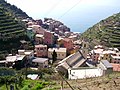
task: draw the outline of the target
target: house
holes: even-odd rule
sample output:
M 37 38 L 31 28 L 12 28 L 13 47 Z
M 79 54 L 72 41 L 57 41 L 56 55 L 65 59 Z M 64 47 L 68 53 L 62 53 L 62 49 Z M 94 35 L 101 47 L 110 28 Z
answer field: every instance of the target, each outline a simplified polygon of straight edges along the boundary
M 120 71 L 120 64 L 115 63 L 111 63 L 113 67 L 113 71 Z
M 66 48 L 49 48 L 48 51 L 48 58 L 52 59 L 52 56 L 54 49 L 57 55 L 57 59 L 60 60 L 64 59 L 66 56 Z
M 38 25 L 42 25 L 42 23 L 43 23 L 41 19 L 37 19 L 39 20 L 35 20 L 35 24 Z
M 43 44 L 44 36 L 45 35 L 40 34 L 36 34 L 35 37 L 35 44 Z
M 40 45 L 35 45 L 35 50 L 37 58 L 38 57 L 47 57 L 47 45 L 46 45 L 38 44 Z
M 8 67 L 14 65 L 12 64 L 16 62 L 15 61 L 17 60 L 17 57 L 16 56 L 7 56 L 6 58 L 6 62 Z
M 73 46 L 74 48 L 73 41 L 71 39 L 67 38 L 59 38 L 57 42 L 57 44 L 61 47 L 63 47 L 67 49 L 67 53 L 70 54 L 72 51 L 73 53 Z
M 27 25 L 28 29 L 29 28 L 33 27 L 31 26 L 34 25 L 34 22 L 30 20 L 31 21 L 28 21 L 26 25 Z
M 112 63 L 111 65 L 108 60 L 101 60 L 98 65 L 98 67 L 102 69 L 103 71 L 103 75 L 112 73 L 113 69 Z
M 78 45 L 74 45 L 72 49 L 70 50 L 70 54 L 76 53 L 80 48 L 80 46 Z
M 29 63 L 31 63 L 31 61 L 34 57 L 34 51 L 32 50 L 18 50 L 18 54 L 21 55 L 25 55 L 27 60 L 28 60 Z
M 99 58 L 103 51 L 104 50 L 102 46 L 100 45 L 96 46 L 95 46 L 93 50 L 90 52 L 92 60 L 95 62 L 98 62 Z
M 99 60 L 109 60 L 107 61 L 111 62 L 111 55 L 115 54 L 117 52 L 110 50 L 104 50 L 101 54 L 99 58 L 101 59 Z
M 45 35 L 44 34 L 45 30 L 39 25 L 32 25 L 31 28 L 32 28 L 34 33 L 39 34 Z
M 38 69 L 44 68 L 48 67 L 48 58 L 36 58 L 32 60 L 32 65 L 36 67 L 38 67 Z
M 78 79 L 89 78 L 101 76 L 103 75 L 103 70 L 99 68 L 95 67 L 92 68 L 88 67 L 79 67 L 77 68 L 72 68 L 68 69 L 68 79 Z
M 45 31 L 44 34 L 44 44 L 49 45 L 47 46 L 52 46 L 54 43 L 54 33 L 49 31 Z
M 59 47 L 64 47 L 63 42 L 63 38 L 59 37 L 57 40 L 57 43 Z
M 26 60 L 26 56 L 24 55 L 18 55 L 14 56 L 7 56 L 6 59 L 6 64 L 8 67 L 12 66 L 17 63 L 22 62 L 20 61 Z M 23 64 L 23 66 L 24 66 L 24 65 Z M 21 67 L 21 66 L 20 65 L 20 67 Z
M 72 49 L 73 47 L 73 41 L 72 40 L 68 38 L 64 38 L 63 41 L 63 45 L 66 49 L 67 48 L 68 51 Z
M 66 75 L 68 71 L 68 69 L 73 68 L 77 68 L 81 66 L 85 66 L 84 65 L 86 61 L 86 60 L 80 50 L 79 52 L 77 52 L 73 54 L 72 54 L 65 58 L 61 61 L 59 62 L 57 68 L 56 66 L 56 70 L 61 72 L 65 74 Z
M 76 35 L 72 35 L 68 37 L 70 39 L 74 41 L 76 41 L 78 36 Z
M 34 36 L 35 34 L 32 29 L 33 28 L 27 28 L 27 29 L 26 33 L 30 40 L 33 41 L 34 40 Z
M 115 55 L 111 55 L 111 62 L 114 63 L 120 64 L 120 55 L 114 54 Z

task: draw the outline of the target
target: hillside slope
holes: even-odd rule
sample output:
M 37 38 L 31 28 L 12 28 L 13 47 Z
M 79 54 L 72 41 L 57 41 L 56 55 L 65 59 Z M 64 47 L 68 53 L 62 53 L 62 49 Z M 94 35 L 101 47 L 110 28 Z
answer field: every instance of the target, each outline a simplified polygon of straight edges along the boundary
M 120 13 L 116 13 L 118 14 L 115 14 L 111 16 L 106 19 L 101 21 L 92 27 L 90 28 L 82 34 L 82 37 L 87 38 L 90 42 L 91 45 L 101 44 L 108 47 L 116 47 L 120 49 Z
M 9 8 L 8 10 L 8 6 L 5 6 L 8 4 L 4 5 L 3 6 L 3 2 L 5 4 L 4 0 L 0 0 L 0 59 L 6 56 L 3 56 L 7 53 L 10 53 L 12 49 L 16 49 L 17 50 L 20 46 L 20 40 L 28 40 L 28 37 L 26 35 L 26 30 L 24 24 L 21 22 L 19 17 L 18 14 L 16 14 L 17 13 L 13 11 L 17 11 L 16 9 L 14 10 L 14 8 L 10 10 Z M 23 14 L 19 14 L 21 15 L 19 16 L 24 18 L 24 15 Z M 14 13 L 14 14 L 12 13 L 11 12 L 12 10 Z M 27 17 L 26 14 L 25 17 Z M 10 5 L 9 7 L 11 7 Z M 19 13 L 21 13 L 20 11 Z M 19 18 L 19 22 L 18 20 Z
M 9 11 L 9 12 L 13 17 L 21 19 L 26 18 L 30 17 L 24 12 L 20 9 L 18 8 L 14 5 L 12 5 L 8 3 L 4 0 L 0 0 L 0 7 L 2 7 Z

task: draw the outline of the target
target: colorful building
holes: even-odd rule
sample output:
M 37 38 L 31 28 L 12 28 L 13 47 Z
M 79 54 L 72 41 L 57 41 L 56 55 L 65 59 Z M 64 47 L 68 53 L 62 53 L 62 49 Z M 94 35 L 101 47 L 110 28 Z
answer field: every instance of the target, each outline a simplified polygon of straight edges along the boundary
M 94 62 L 98 62 L 99 58 L 103 51 L 104 50 L 102 46 L 98 45 L 100 46 L 95 46 L 93 50 L 90 52 L 91 58 Z
M 63 38 L 59 38 L 57 41 L 58 46 L 60 47 L 64 47 L 63 42 Z
M 32 28 L 27 28 L 27 29 L 26 33 L 30 40 L 33 41 L 34 39 L 35 33 L 34 33 Z
M 34 51 L 32 50 L 18 50 L 18 54 L 21 55 L 25 55 L 27 59 L 28 61 L 29 59 L 29 63 L 34 57 Z
M 38 68 L 39 69 L 48 67 L 48 58 L 36 58 L 32 60 L 32 65 Z
M 111 55 L 113 55 L 117 52 L 110 50 L 104 50 L 100 56 L 100 60 L 108 60 L 110 63 L 112 59 Z
M 49 48 L 48 51 L 48 58 L 52 59 L 52 56 L 54 49 L 57 54 L 57 59 L 60 60 L 64 59 L 66 56 L 66 48 Z
M 38 57 L 47 57 L 47 45 L 46 45 L 38 44 L 40 45 L 35 45 L 35 50 L 37 58 Z
M 44 36 L 45 35 L 40 34 L 36 34 L 35 37 L 35 44 L 43 44 Z
M 68 51 L 72 49 L 73 47 L 73 41 L 71 39 L 67 38 L 66 38 L 64 39 L 63 40 L 63 45 L 66 49 L 67 48 Z
M 45 31 L 44 34 L 44 44 L 48 44 L 46 45 L 51 46 L 54 44 L 54 33 L 53 33 L 49 31 Z

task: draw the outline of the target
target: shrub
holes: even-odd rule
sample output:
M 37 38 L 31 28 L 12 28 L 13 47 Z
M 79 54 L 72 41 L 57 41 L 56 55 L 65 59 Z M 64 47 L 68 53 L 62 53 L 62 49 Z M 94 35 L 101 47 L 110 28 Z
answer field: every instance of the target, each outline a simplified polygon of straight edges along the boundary
M 34 86 L 34 88 L 31 89 L 33 90 L 39 90 L 43 88 L 43 85 L 41 84 L 37 84 L 38 85 Z
M 29 90 L 28 85 L 26 85 L 20 90 Z

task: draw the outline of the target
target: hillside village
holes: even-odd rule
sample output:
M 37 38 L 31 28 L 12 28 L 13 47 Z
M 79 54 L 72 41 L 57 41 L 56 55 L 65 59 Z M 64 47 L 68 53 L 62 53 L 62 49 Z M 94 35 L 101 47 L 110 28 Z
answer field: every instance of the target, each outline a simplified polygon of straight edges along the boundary
M 54 70 L 60 73 L 61 73 L 70 79 L 79 79 L 95 77 L 104 76 L 104 75 L 112 73 L 114 71 L 120 71 L 119 58 L 120 60 L 120 51 L 116 48 L 107 48 L 100 45 L 95 46 L 93 50 L 90 49 L 88 41 L 84 39 L 80 41 L 80 33 L 77 33 L 71 32 L 69 28 L 68 28 L 60 22 L 52 19 L 50 18 L 45 18 L 45 20 L 44 21 L 40 20 L 33 20 L 26 18 L 28 19 L 24 19 L 21 21 L 25 22 L 27 28 L 26 33 L 30 40 L 33 44 L 34 46 L 34 50 L 27 49 L 28 45 L 26 41 L 24 40 L 21 41 L 21 47 L 22 48 L 17 51 L 19 53 L 13 52 L 13 53 L 6 56 L 6 60 L 1 60 L 0 62 L 0 66 L 4 67 L 15 68 L 19 70 L 26 67 L 26 66 L 32 69 L 38 69 L 38 70 L 42 68 L 51 68 L 52 65 L 54 65 Z
M 106 40 L 108 39 L 107 35 L 109 34 L 108 31 L 111 32 L 111 29 L 115 31 L 111 34 L 113 34 L 117 33 L 117 35 L 110 35 L 114 37 L 112 38 L 117 38 L 118 42 L 112 42 L 117 46 L 119 46 L 119 33 L 114 30 L 119 30 L 119 22 L 100 21 L 102 22 L 100 24 L 96 24 L 96 28 L 97 34 L 93 32 L 93 37 L 92 39 L 89 35 L 92 29 L 90 28 L 87 33 L 84 35 L 89 37 L 90 38 L 81 37 L 81 33 L 77 32 L 72 32 L 69 27 L 68 27 L 61 22 L 53 19 L 51 18 L 44 18 L 44 20 L 39 19 L 35 20 L 30 17 L 24 12 L 16 7 L 16 6 L 8 4 L 3 0 L 4 1 L 0 1 L 0 85 L 1 83 L 0 90 L 1 90 L 2 85 L 7 84 L 5 85 L 7 89 L 8 90 L 7 85 L 11 86 L 10 83 L 14 84 L 15 82 L 15 90 L 20 90 L 25 86 L 20 86 L 20 83 L 24 85 L 26 84 L 21 82 L 21 78 L 25 80 L 31 80 L 27 87 L 28 88 L 32 90 L 40 90 L 44 87 L 38 86 L 41 85 L 45 85 L 44 88 L 49 87 L 47 86 L 52 85 L 53 81 L 55 80 L 57 84 L 54 85 L 60 85 L 58 89 L 51 89 L 50 90 L 59 90 L 61 87 L 61 90 L 63 90 L 63 87 L 65 83 L 62 81 L 65 81 L 67 85 L 71 88 L 71 90 L 87 90 L 85 89 L 79 89 L 79 87 L 76 89 L 72 89 L 72 88 L 70 84 L 67 81 L 72 82 L 73 85 L 79 82 L 80 79 L 80 81 L 85 80 L 87 80 L 82 82 L 84 82 L 86 87 L 86 82 L 88 82 L 89 84 L 89 80 L 102 78 L 106 77 L 110 79 L 109 75 L 114 74 L 112 73 L 120 72 L 120 52 L 119 48 L 107 45 L 106 47 L 104 43 L 104 39 L 105 40 L 109 41 L 114 39 L 112 39 Z M 101 43 L 95 45 L 95 46 L 91 44 L 90 40 L 88 40 L 89 38 L 92 40 L 97 42 L 97 40 L 95 36 L 94 38 L 94 33 L 96 36 L 100 32 L 107 27 L 108 25 L 109 27 L 105 32 L 102 37 L 98 36 L 97 37 L 102 39 Z M 116 88 L 119 83 L 119 76 L 117 76 L 113 81 L 113 85 L 112 90 L 114 87 L 114 83 Z M 112 29 L 112 25 L 111 22 L 115 24 L 113 29 Z M 40 89 L 35 89 L 30 87 L 34 87 L 35 86 Z M 6 13 L 10 10 L 13 13 Z M 104 26 L 106 27 L 101 27 L 102 24 L 106 25 Z M 98 81 L 97 87 L 100 86 Z M 109 81 L 106 81 L 105 84 L 109 83 Z M 95 81 L 94 84 L 90 86 L 94 87 Z M 103 24 L 107 22 L 110 22 L 107 24 Z M 7 7 L 7 9 L 6 9 L 2 7 Z M 13 7 L 16 10 L 12 10 Z M 41 82 L 37 81 L 41 79 Z M 47 82 L 46 84 L 46 81 L 50 81 L 49 83 Z M 49 89 L 48 88 L 44 90 L 49 90 Z M 20 13 L 22 11 L 23 15 Z M 114 15 L 112 18 L 116 17 Z M 22 90 L 26 90 L 28 89 L 24 89 Z M 68 89 L 64 89 L 66 90 L 70 90 Z M 33 83 L 34 81 L 35 85 Z M 25 75 L 25 79 L 24 78 Z

